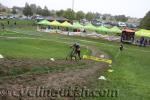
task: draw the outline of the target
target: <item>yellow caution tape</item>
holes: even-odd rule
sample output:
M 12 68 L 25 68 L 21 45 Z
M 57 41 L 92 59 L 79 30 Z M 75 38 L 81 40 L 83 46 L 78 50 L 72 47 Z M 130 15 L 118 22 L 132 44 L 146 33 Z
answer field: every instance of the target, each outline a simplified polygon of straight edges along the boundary
M 92 56 L 83 55 L 83 59 L 88 59 L 100 62 L 104 62 L 110 64 L 112 64 L 112 60 L 108 59 L 100 58 Z

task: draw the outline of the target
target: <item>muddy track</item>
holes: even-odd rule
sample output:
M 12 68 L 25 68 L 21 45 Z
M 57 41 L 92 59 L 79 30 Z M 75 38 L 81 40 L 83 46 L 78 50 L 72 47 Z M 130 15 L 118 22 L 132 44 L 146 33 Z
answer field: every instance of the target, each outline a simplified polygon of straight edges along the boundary
M 91 78 L 96 77 L 95 74 L 96 73 L 100 73 L 105 70 L 107 69 L 108 64 L 100 62 L 101 63 L 90 61 L 83 60 L 85 61 L 87 67 L 82 69 L 78 69 L 56 73 L 43 74 L 27 75 L 19 76 L 15 78 L 5 78 L 5 79 L 0 81 L 0 88 L 2 88 L 14 90 L 19 90 L 25 87 L 29 87 L 33 89 L 34 89 L 38 86 L 45 86 L 51 88 L 58 88 L 73 87 L 78 86 L 80 87 L 87 86 L 90 81 Z M 2 65 L 8 68 L 15 66 L 26 66 L 30 67 L 38 65 L 46 65 L 50 66 L 55 65 L 59 65 L 66 64 L 66 63 L 71 66 L 72 65 L 76 63 L 76 62 L 67 61 L 61 60 L 57 62 L 51 62 L 48 60 L 39 60 L 41 61 L 22 59 L 23 60 L 11 59 L 5 59 L 0 61 L 0 65 Z M 95 56 L 99 57 L 101 54 L 105 55 L 105 58 L 109 58 L 109 56 L 104 53 L 100 51 L 95 47 L 91 47 L 90 45 L 89 49 L 90 47 L 92 51 L 92 55 Z M 5 97 L 4 95 L 3 99 L 1 97 L 0 99 L 4 100 L 17 100 L 16 98 L 17 97 Z M 31 98 L 30 100 L 45 100 L 50 100 L 52 99 L 44 98 L 46 99 L 40 98 Z M 29 100 L 29 98 L 24 97 L 19 99 L 18 100 Z M 59 98 L 55 99 L 58 100 L 58 99 Z M 67 99 L 69 98 L 64 98 Z

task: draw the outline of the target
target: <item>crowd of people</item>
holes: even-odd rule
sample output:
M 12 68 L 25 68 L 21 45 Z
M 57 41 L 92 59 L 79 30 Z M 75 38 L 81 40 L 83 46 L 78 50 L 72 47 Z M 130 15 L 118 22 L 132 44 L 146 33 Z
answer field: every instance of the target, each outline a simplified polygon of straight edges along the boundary
M 140 40 L 138 40 L 136 41 L 136 45 L 142 46 L 146 47 L 144 46 L 150 46 L 150 38 L 149 40 L 143 37 L 141 37 Z

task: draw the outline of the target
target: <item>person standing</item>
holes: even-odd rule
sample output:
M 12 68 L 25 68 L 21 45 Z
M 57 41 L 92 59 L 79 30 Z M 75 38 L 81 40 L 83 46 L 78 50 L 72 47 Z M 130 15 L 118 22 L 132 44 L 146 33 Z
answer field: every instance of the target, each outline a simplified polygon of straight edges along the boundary
M 17 24 L 15 20 L 14 24 L 16 27 Z
M 120 46 L 120 51 L 123 51 L 123 47 L 124 48 L 122 43 Z
M 9 26 L 10 23 L 8 19 L 7 23 Z
M 144 41 L 144 46 L 145 48 L 148 43 L 148 40 L 146 38 Z
M 140 40 L 140 46 L 143 46 L 144 44 L 144 37 L 141 37 Z

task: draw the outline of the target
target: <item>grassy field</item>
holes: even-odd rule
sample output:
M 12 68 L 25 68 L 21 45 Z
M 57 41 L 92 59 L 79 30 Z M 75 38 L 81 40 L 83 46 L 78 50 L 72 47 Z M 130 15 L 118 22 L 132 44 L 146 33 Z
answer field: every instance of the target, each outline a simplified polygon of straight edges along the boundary
M 29 57 L 34 58 L 51 58 L 49 57 L 56 58 L 61 58 L 66 57 L 64 56 L 68 54 L 66 54 L 69 48 L 67 47 L 68 46 L 62 43 L 58 43 L 53 41 L 47 41 L 41 40 L 35 39 L 37 40 L 27 39 L 23 39 L 19 40 L 15 39 L 1 39 L 0 42 L 1 49 L 0 50 L 1 54 L 5 56 L 6 57 L 14 57 L 14 58 L 18 57 L 31 58 Z M 64 50 L 64 54 L 63 52 Z
M 90 89 L 108 88 L 109 89 L 118 89 L 119 91 L 119 96 L 116 98 L 106 97 L 84 98 L 79 98 L 82 100 L 136 100 L 150 100 L 150 77 L 149 79 L 150 73 L 150 47 L 145 47 L 147 48 L 130 45 L 125 44 L 124 46 L 125 48 L 123 52 L 119 52 L 119 47 L 120 43 L 113 42 L 109 42 L 101 39 L 95 39 L 80 37 L 70 37 L 57 34 L 52 34 L 40 32 L 35 32 L 36 27 L 31 28 L 32 24 L 30 24 L 30 26 L 25 27 L 25 30 L 23 27 L 19 28 L 17 27 L 15 28 L 7 27 L 7 31 L 3 32 L 1 29 L 0 34 L 0 36 L 2 36 L 0 39 L 0 54 L 2 54 L 7 57 L 12 57 L 14 58 L 18 57 L 33 58 L 46 58 L 53 57 L 59 59 L 59 58 L 64 59 L 69 49 L 68 44 L 75 43 L 73 42 L 78 42 L 81 44 L 92 46 L 96 46 L 99 50 L 101 50 L 105 52 L 111 56 L 113 61 L 112 68 L 114 71 L 113 73 L 109 73 L 106 71 L 102 74 L 107 77 L 107 81 L 103 81 L 99 80 L 98 81 L 99 73 L 96 73 L 97 77 L 92 79 L 92 83 L 88 85 Z M 11 39 L 5 38 L 3 38 L 7 36 L 16 37 Z M 85 47 L 82 54 L 87 53 Z M 31 23 L 27 21 L 25 21 L 26 24 Z M 16 38 L 17 37 L 23 37 L 20 39 L 21 38 L 16 39 Z M 22 21 L 16 23 L 22 23 Z M 35 70 L 31 70 L 31 72 L 33 71 Z M 88 54 L 90 54 L 89 51 Z

